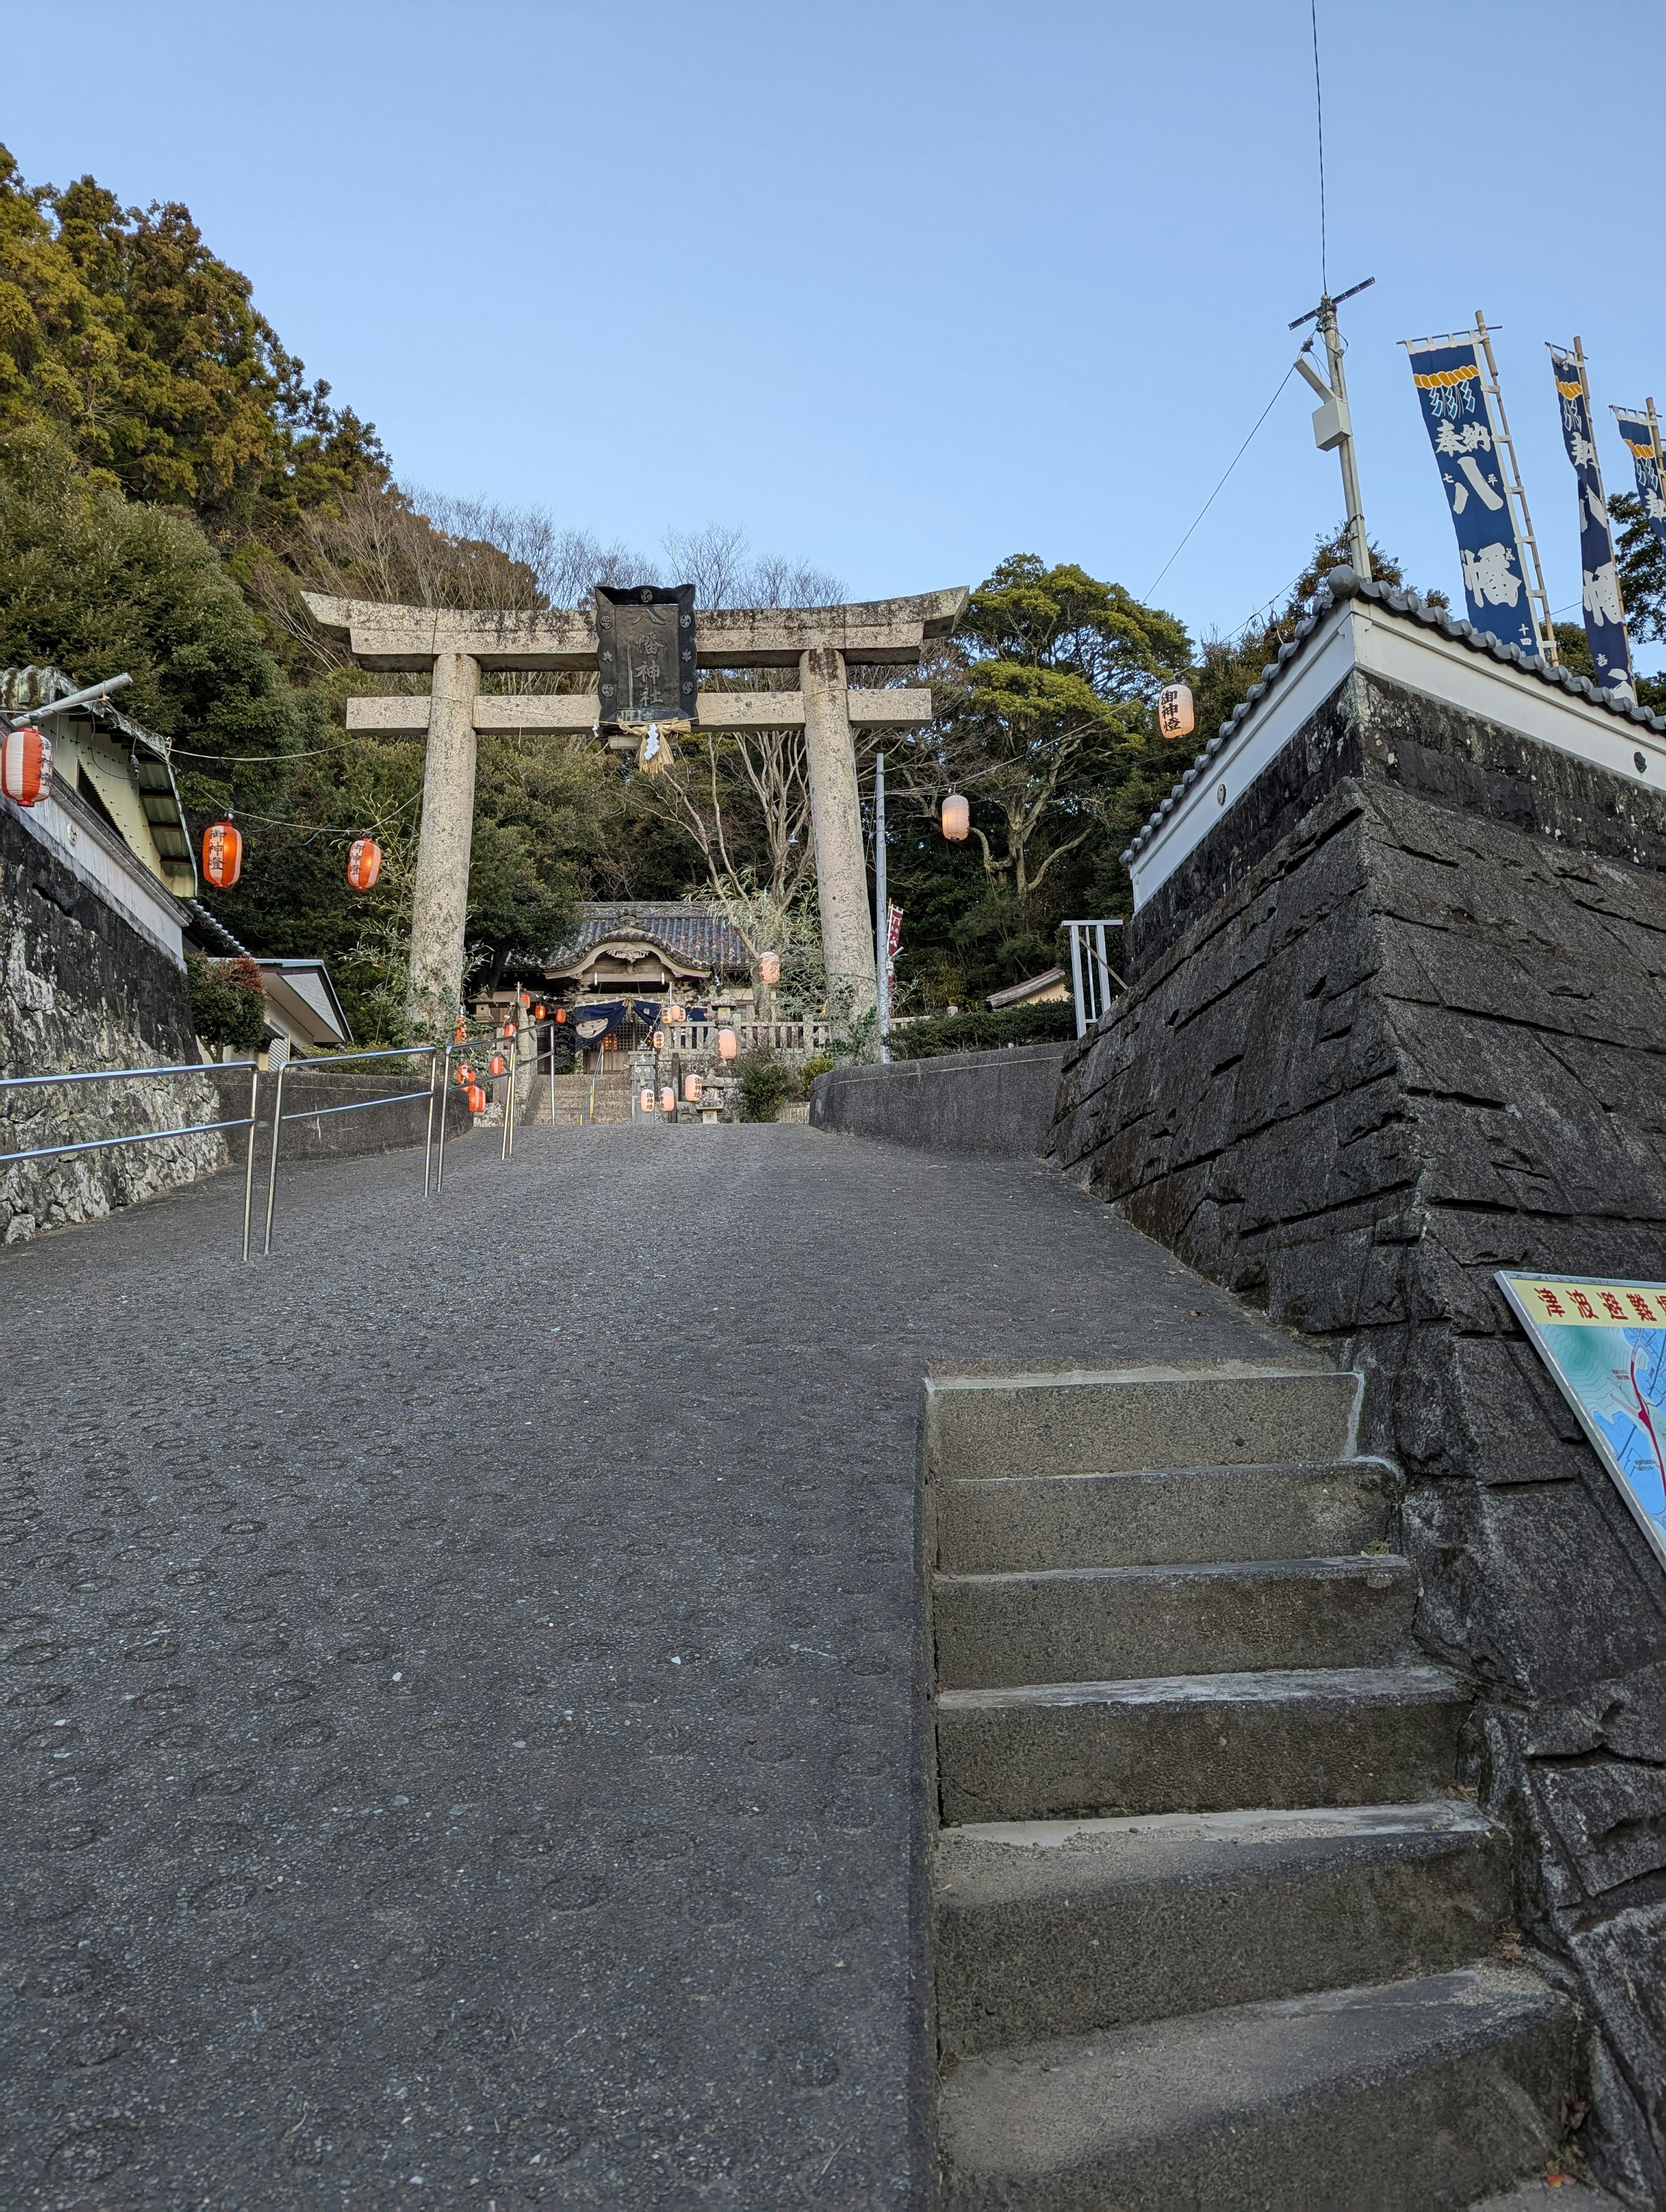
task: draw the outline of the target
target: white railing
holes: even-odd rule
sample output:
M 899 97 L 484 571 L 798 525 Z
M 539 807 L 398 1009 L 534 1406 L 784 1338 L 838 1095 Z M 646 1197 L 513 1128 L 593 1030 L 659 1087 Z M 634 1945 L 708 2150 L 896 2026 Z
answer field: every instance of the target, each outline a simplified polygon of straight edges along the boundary
M 1113 984 L 1118 991 L 1125 988 L 1121 978 L 1110 966 L 1107 957 L 1106 932 L 1123 927 L 1120 919 L 1097 921 L 1068 921 L 1060 926 L 1069 932 L 1071 969 L 1078 1038 L 1084 1036 L 1088 1026 L 1104 1018 L 1109 1007 Z

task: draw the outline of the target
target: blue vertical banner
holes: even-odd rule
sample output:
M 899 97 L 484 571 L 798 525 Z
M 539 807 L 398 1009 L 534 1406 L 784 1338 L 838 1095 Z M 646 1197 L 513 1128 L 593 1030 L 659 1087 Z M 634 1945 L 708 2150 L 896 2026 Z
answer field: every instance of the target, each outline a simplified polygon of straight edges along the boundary
M 1565 444 L 1578 483 L 1584 628 L 1599 684 L 1604 690 L 1631 700 L 1633 696 L 1628 641 L 1608 514 L 1595 443 L 1583 364 L 1577 356 L 1550 347 Z
M 1460 554 L 1468 619 L 1475 627 L 1533 656 L 1541 651 L 1529 594 L 1522 544 L 1499 457 L 1476 337 L 1408 345 L 1410 364 L 1422 412 L 1447 496 Z
M 1633 458 L 1637 489 L 1646 518 L 1658 542 L 1666 548 L 1666 486 L 1663 481 L 1663 460 L 1657 424 L 1651 416 L 1614 405 L 1612 409 L 1622 437 Z

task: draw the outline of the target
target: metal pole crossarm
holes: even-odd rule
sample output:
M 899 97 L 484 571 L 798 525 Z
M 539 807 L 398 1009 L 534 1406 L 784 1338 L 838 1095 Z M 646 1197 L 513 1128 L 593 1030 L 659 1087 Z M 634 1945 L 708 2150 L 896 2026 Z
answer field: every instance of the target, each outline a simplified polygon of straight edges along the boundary
M 9 727 L 17 728 L 35 724 L 44 718 L 94 704 L 131 685 L 133 680 L 131 673 L 123 673 L 54 701 L 47 702 L 20 712 L 9 711 L 3 718 Z

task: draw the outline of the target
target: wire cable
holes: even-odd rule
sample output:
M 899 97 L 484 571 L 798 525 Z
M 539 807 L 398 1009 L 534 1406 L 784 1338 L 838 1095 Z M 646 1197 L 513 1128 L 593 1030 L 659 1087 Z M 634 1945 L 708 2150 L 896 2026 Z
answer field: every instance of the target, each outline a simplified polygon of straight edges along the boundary
M 1295 372 L 1294 364 L 1286 371 L 1279 386 L 1181 541 L 1146 590 L 1144 598 L 1147 602 L 1181 553 L 1212 506 Z
M 1316 18 L 1316 0 L 1310 0 L 1314 65 L 1318 150 L 1319 203 L 1321 236 L 1322 295 L 1329 296 L 1324 151 L 1322 118 L 1322 100 Z

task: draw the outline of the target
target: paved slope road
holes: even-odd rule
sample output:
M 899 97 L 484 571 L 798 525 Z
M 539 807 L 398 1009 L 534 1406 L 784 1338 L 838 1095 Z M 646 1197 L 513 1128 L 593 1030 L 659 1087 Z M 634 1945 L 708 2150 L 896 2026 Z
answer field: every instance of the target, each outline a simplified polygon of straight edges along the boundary
M 483 1138 L 453 1150 L 443 1200 L 423 1206 L 415 1156 L 312 1167 L 287 1179 L 271 1259 L 237 1264 L 234 1178 L 0 1255 L 7 1450 L 0 1561 L 4 2136 L 0 2198 L 8 2207 L 261 2207 L 902 2204 L 913 2187 L 909 1832 L 915 1778 L 914 1430 L 921 1367 L 932 1357 L 1267 1357 L 1273 1336 L 1038 1167 L 939 1158 L 797 1128 L 640 1130 L 526 1131 L 508 1168 Z

